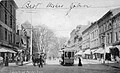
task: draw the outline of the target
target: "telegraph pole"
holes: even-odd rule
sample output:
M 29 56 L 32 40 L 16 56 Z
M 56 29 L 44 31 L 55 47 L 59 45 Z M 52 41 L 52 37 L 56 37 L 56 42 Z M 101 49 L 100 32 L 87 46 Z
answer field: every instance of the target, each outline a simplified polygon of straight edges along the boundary
M 102 42 L 102 47 L 104 50 L 104 55 L 103 60 L 103 64 L 105 64 L 105 60 L 106 52 L 105 47 L 106 49 L 106 39 L 105 35 L 106 34 L 102 35 L 103 43 Z

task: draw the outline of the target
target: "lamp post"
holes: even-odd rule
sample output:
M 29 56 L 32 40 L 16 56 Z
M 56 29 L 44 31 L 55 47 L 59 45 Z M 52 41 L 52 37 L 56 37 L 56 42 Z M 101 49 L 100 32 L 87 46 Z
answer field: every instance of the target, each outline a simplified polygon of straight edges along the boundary
M 103 41 L 102 46 L 104 50 L 104 55 L 103 60 L 103 64 L 105 64 L 105 60 L 106 50 L 105 51 L 106 43 L 106 38 L 104 33 L 101 37 L 102 37 Z

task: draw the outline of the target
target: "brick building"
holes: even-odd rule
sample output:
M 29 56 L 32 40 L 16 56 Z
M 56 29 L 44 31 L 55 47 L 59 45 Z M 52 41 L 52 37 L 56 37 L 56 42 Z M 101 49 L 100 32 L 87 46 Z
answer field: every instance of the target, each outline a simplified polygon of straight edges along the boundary
M 9 54 L 10 59 L 14 57 L 14 52 L 15 54 L 14 50 L 15 52 L 16 48 L 14 48 L 16 44 L 16 39 L 15 41 L 16 35 L 16 9 L 18 8 L 15 2 L 13 1 L 15 0 L 2 0 L 0 3 L 0 48 L 7 50 L 12 53 Z M 1 54 L 4 58 L 4 55 L 8 55 L 7 54 L 1 53 Z

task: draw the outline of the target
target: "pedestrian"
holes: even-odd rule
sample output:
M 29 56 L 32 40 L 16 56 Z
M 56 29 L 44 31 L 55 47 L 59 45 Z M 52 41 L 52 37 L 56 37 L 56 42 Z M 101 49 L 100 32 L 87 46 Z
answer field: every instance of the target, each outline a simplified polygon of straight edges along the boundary
M 6 53 L 5 60 L 5 66 L 8 66 L 9 59 L 8 58 L 8 53 Z
M 43 60 L 42 55 L 40 55 L 39 62 L 39 67 L 43 67 Z
M 79 61 L 78 66 L 82 66 L 81 59 L 82 58 L 78 57 Z

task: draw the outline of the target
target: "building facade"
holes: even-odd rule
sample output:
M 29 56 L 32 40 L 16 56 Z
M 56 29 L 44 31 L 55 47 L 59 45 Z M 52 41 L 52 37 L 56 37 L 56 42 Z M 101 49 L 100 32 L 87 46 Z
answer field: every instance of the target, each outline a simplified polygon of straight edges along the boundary
M 100 44 L 105 43 L 105 46 L 109 46 L 112 45 L 112 44 L 113 40 L 112 42 L 113 38 L 112 35 L 113 37 L 113 29 L 112 25 L 113 27 L 112 23 L 112 19 L 111 21 L 112 16 L 112 12 L 110 11 L 109 11 L 100 19 L 99 19 L 97 23 L 98 23 L 99 29 L 99 30 Z
M 94 22 L 94 24 L 93 22 L 89 28 L 90 30 L 90 49 L 93 50 L 91 49 L 96 49 L 100 46 L 99 39 L 99 29 L 97 23 L 98 22 Z
M 90 36 L 88 28 L 86 29 L 82 32 L 82 50 L 90 49 Z
M 112 18 L 113 22 L 113 43 L 115 43 L 120 42 L 120 11 L 117 15 Z
M 12 50 L 17 50 L 14 48 L 16 44 L 15 40 L 16 38 L 16 9 L 18 8 L 15 2 L 13 1 L 15 0 L 2 0 L 0 3 L 0 47 L 7 48 L 5 49 Z M 13 57 L 13 55 L 15 54 L 9 54 L 12 55 L 12 59 Z M 3 52 L 2 55 L 4 55 Z

